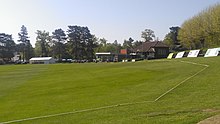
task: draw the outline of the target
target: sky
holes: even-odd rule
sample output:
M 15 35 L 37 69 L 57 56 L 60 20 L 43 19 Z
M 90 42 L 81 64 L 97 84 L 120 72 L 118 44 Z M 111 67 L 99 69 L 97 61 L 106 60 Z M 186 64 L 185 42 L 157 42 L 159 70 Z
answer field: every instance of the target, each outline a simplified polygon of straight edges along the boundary
M 141 40 L 141 32 L 147 29 L 153 30 L 156 36 L 159 40 L 163 40 L 165 36 L 169 31 L 169 27 L 174 26 L 180 26 L 186 20 L 192 17 L 210 6 L 220 2 L 220 0 L 0 0 L 0 33 L 12 34 L 13 38 L 17 43 L 19 33 L 22 25 L 26 25 L 32 45 L 34 46 L 36 39 L 36 30 L 45 30 L 51 33 L 56 29 L 61 28 L 66 31 L 68 26 L 71 25 L 86 26 L 90 29 L 91 33 L 95 35 L 100 38 L 104 38 L 108 40 L 108 42 L 112 42 L 116 40 L 121 44 L 125 39 L 129 39 L 131 37 L 135 40 Z

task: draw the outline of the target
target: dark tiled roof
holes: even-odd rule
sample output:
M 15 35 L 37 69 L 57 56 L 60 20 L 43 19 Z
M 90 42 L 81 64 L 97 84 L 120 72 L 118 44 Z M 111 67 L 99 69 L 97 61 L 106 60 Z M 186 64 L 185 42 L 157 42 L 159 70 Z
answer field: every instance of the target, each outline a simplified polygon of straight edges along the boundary
M 144 42 L 139 46 L 133 49 L 133 52 L 151 52 L 149 51 L 153 49 L 150 48 L 168 48 L 168 46 L 162 42 L 160 41 L 156 41 L 154 42 Z

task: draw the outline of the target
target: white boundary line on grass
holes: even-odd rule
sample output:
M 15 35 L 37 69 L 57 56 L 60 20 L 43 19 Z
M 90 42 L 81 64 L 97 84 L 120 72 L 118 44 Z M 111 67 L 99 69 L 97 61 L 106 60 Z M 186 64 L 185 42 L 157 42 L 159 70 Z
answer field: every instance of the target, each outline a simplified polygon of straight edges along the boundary
M 0 122 L 0 124 L 8 124 L 20 122 L 34 120 L 47 118 L 61 116 L 67 115 L 80 113 L 87 112 L 95 111 L 105 109 L 117 107 L 122 106 L 126 106 L 138 104 L 148 103 L 152 103 L 155 101 L 143 101 L 139 102 L 125 103 L 113 105 L 100 107 L 96 108 L 86 109 L 76 111 L 72 111 L 68 112 L 60 113 L 48 115 L 35 117 L 22 119 L 9 121 L 5 122 Z
M 155 102 L 162 98 L 162 97 L 166 95 L 175 89 L 179 86 L 184 83 L 188 80 L 196 76 L 203 71 L 209 67 L 209 65 L 202 64 L 191 62 L 185 61 L 181 61 L 179 62 L 185 63 L 197 65 L 202 66 L 203 66 L 205 67 L 201 70 L 190 76 L 179 83 L 175 86 L 170 89 L 158 97 L 154 100 Z
M 117 107 L 122 106 L 126 106 L 138 104 L 151 103 L 157 102 L 159 100 L 163 97 L 165 96 L 172 91 L 179 87 L 179 86 L 187 81 L 192 78 L 196 76 L 200 73 L 207 69 L 210 66 L 208 65 L 202 64 L 186 61 L 181 61 L 179 62 L 191 64 L 197 65 L 205 67 L 204 68 L 192 75 L 182 81 L 167 91 L 165 92 L 154 100 L 150 101 L 133 102 L 129 103 L 124 103 L 113 105 L 100 107 L 94 108 L 86 109 L 75 111 L 66 112 L 62 113 L 52 114 L 50 115 L 40 116 L 29 118 L 22 119 L 9 121 L 5 122 L 0 122 L 0 124 L 9 124 L 19 122 L 34 120 L 47 118 L 59 116 L 63 116 L 65 115 L 81 113 L 86 112 L 95 111 L 105 109 Z M 165 61 L 167 60 L 162 60 Z

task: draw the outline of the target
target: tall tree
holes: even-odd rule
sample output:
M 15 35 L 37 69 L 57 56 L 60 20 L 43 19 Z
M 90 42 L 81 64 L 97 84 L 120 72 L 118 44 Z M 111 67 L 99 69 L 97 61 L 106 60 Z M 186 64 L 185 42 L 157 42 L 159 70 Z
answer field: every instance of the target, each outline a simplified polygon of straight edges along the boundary
M 81 47 L 80 49 L 82 43 L 81 38 L 82 30 L 80 26 L 68 26 L 68 31 L 67 29 L 68 35 L 67 33 L 68 37 L 68 43 L 70 50 L 71 53 L 75 59 L 80 59 L 80 55 L 83 55 L 79 53 L 81 53 Z
M 49 36 L 49 32 L 37 30 L 36 34 L 37 34 L 35 47 L 36 53 L 39 57 L 40 56 L 44 57 L 49 55 L 49 42 L 51 41 L 51 37 Z
M 134 41 L 131 37 L 127 40 L 124 40 L 123 44 L 123 48 L 126 49 L 132 49 L 133 47 L 133 41 Z
M 174 27 L 170 27 L 170 29 L 169 27 L 170 31 L 165 37 L 164 42 L 173 50 L 177 51 L 182 50 L 180 43 L 179 39 L 178 41 L 178 36 L 180 28 L 181 27 L 176 26 Z
M 10 61 L 13 56 L 14 58 L 15 47 L 15 43 L 12 37 L 13 36 L 8 34 L 2 33 L 0 33 L 0 42 L 2 45 L 0 47 L 0 58 L 2 58 L 6 61 Z
M 94 50 L 97 52 L 107 52 L 106 49 L 107 44 L 107 40 L 105 38 L 101 38 L 97 40 L 97 48 Z
M 25 51 L 26 49 L 25 54 L 25 59 L 28 60 L 32 57 L 34 56 L 34 49 L 31 43 L 30 42 L 29 40 L 26 44 L 26 48 Z
M 30 39 L 29 41 L 28 37 L 29 39 L 27 29 L 23 24 L 20 31 L 18 34 L 19 38 L 18 42 L 21 42 L 20 45 L 21 50 L 20 50 L 22 53 L 22 60 L 24 61 L 28 59 L 29 59 L 29 53 L 25 53 L 27 52 L 31 52 L 29 50 L 31 46 L 30 47 L 31 43 L 30 45 Z
M 142 33 L 141 37 L 146 41 L 144 42 L 149 42 L 153 40 L 154 37 L 155 39 L 155 35 L 153 30 L 149 29 L 145 29 Z
M 56 57 L 57 55 L 60 62 L 61 60 L 61 59 L 65 53 L 65 46 L 64 42 L 65 44 L 67 37 L 66 39 L 66 35 L 65 32 L 61 29 L 57 29 L 53 32 L 52 33 L 52 40 L 53 44 L 52 48 L 55 55 Z
M 94 48 L 96 47 L 95 43 L 95 39 L 88 28 L 89 27 L 73 26 L 68 26 L 68 31 L 67 29 L 68 35 L 68 42 L 67 40 L 70 50 L 71 54 L 73 55 L 74 59 L 91 59 L 92 56 L 94 56 Z
M 93 58 L 95 58 L 95 48 L 99 47 L 98 46 L 97 40 L 98 41 L 96 37 L 94 36 L 96 35 L 92 35 L 92 37 L 87 40 L 86 44 L 86 48 L 85 52 L 86 50 L 86 55 L 87 57 L 86 58 L 91 61 L 92 61 Z
M 114 49 L 115 49 L 115 53 L 120 53 L 121 47 L 122 49 L 120 42 L 119 44 L 117 40 L 115 40 L 112 45 L 113 45 Z
M 100 40 L 100 44 L 103 44 L 101 45 L 106 46 L 107 42 L 107 40 L 105 38 L 101 38 Z
M 174 44 L 178 45 L 179 43 L 178 37 L 178 33 L 180 29 L 180 27 L 178 26 L 174 27 L 170 27 L 171 39 L 172 39 Z

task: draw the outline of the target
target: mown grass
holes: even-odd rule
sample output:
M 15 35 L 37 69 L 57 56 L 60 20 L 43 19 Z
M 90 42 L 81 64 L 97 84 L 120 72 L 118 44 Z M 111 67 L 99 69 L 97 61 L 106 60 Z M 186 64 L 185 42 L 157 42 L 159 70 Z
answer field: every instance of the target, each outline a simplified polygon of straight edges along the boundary
M 213 58 L 190 58 L 178 59 L 167 61 L 148 61 L 133 63 L 100 63 L 78 64 L 65 64 L 43 65 L 22 65 L 0 66 L 0 122 L 47 115 L 73 111 L 77 111 L 87 109 L 133 102 L 152 101 L 162 94 L 188 77 L 205 68 L 201 66 L 178 62 L 181 60 L 196 62 L 210 65 L 211 66 L 193 78 L 189 80 L 156 102 L 116 107 L 94 111 L 91 111 L 66 115 L 20 122 L 22 124 L 68 123 L 105 123 L 109 124 L 122 123 L 150 123 L 167 123 L 192 124 L 217 113 L 220 108 L 220 89 L 219 66 L 220 56 Z

